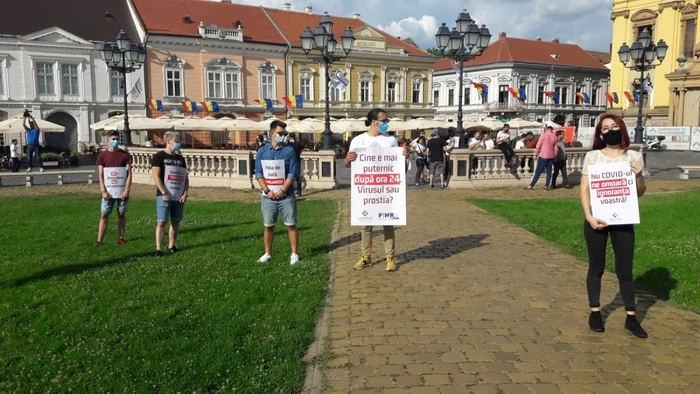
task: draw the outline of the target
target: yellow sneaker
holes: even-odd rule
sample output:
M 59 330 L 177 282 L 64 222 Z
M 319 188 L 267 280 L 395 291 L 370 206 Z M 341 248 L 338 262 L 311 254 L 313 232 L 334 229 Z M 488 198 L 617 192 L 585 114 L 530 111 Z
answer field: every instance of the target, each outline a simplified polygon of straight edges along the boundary
M 361 256 L 358 260 L 354 265 L 353 268 L 356 270 L 361 270 L 365 268 L 371 264 L 371 259 L 368 257 Z
M 389 272 L 393 272 L 397 270 L 397 266 L 394 261 L 393 257 L 387 257 L 387 263 L 386 270 Z

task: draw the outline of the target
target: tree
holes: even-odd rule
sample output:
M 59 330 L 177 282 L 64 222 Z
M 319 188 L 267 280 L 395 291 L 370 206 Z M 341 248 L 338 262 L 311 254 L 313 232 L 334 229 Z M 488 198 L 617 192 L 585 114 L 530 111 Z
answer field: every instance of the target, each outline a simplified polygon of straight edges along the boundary
M 453 50 L 443 51 L 438 48 L 428 48 L 426 51 L 434 56 L 438 57 L 439 58 L 454 58 L 457 53 L 458 52 Z

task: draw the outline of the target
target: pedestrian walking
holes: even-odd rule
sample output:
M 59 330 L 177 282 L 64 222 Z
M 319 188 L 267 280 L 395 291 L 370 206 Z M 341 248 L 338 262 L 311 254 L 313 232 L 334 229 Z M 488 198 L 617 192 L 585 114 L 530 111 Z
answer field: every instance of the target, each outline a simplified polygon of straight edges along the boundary
M 557 178 L 560 172 L 562 176 L 564 185 L 567 189 L 571 188 L 568 181 L 567 170 L 567 166 L 566 149 L 564 141 L 564 130 L 560 130 L 556 132 L 558 151 L 556 159 L 554 163 L 554 168 L 551 186 L 552 189 L 556 189 L 556 184 Z
M 542 136 L 538 140 L 536 147 L 535 158 L 537 162 L 537 167 L 533 178 L 530 184 L 524 188 L 527 190 L 533 190 L 534 187 L 542 173 L 546 170 L 546 179 L 545 190 L 549 190 L 551 179 L 554 159 L 557 157 L 558 151 L 557 139 L 553 132 L 553 128 L 549 125 Z
M 425 137 L 421 136 L 412 146 L 415 155 L 416 171 L 415 182 L 416 186 L 419 186 L 421 182 L 425 178 L 424 171 L 427 163 L 426 150 L 427 150 Z
M 439 174 L 442 189 L 445 187 L 445 153 L 448 149 L 448 145 L 447 141 L 440 137 L 438 129 L 434 129 L 431 134 L 431 138 L 427 143 L 427 148 L 426 152 L 429 158 L 430 164 L 429 182 L 431 188 L 434 188 L 434 179 L 436 174 Z
M 17 140 L 13 139 L 11 142 L 10 148 L 11 166 L 11 171 L 14 172 L 18 172 L 20 167 L 20 154 L 18 150 Z

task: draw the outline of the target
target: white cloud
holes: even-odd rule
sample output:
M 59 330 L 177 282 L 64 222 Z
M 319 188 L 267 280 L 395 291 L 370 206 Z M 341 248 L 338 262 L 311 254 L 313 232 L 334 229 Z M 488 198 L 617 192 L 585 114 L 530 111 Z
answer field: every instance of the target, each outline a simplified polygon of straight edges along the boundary
M 419 19 L 411 17 L 405 18 L 398 21 L 392 21 L 388 26 L 378 25 L 377 27 L 392 35 L 403 38 L 403 39 L 411 37 L 415 42 L 425 42 L 426 40 L 433 39 L 439 25 L 437 20 L 434 16 L 424 15 Z

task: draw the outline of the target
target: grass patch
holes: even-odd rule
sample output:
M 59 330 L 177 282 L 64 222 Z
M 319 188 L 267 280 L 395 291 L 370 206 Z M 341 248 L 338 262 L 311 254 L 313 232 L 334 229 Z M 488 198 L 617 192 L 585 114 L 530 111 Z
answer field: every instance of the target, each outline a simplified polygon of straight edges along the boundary
M 154 257 L 155 200 L 135 200 L 130 202 L 127 227 L 127 245 L 117 246 L 116 215 L 112 216 L 104 247 L 95 249 L 92 245 L 96 237 L 99 208 L 99 198 L 67 197 L 2 199 L 0 207 L 0 392 L 207 392 L 288 393 L 301 391 L 306 366 L 301 357 L 313 338 L 315 322 L 323 306 L 329 272 L 326 250 L 336 211 L 332 201 L 300 202 L 298 208 L 301 264 L 289 266 L 290 247 L 285 227 L 278 224 L 272 263 L 255 263 L 263 251 L 260 205 L 230 202 L 191 202 L 187 206 L 177 247 L 182 251 L 159 260 Z
M 636 242 L 634 268 L 635 279 L 644 289 L 665 300 L 669 300 L 679 306 L 700 312 L 700 250 L 700 235 L 693 216 L 698 214 L 700 203 L 700 193 L 690 192 L 670 195 L 646 196 L 640 199 L 641 224 L 636 226 Z M 583 235 L 583 215 L 579 199 L 527 199 L 514 202 L 502 200 L 474 200 L 475 204 L 559 246 L 562 250 L 587 262 L 587 251 Z M 609 246 L 606 267 L 608 271 L 614 272 L 614 261 L 611 248 Z

